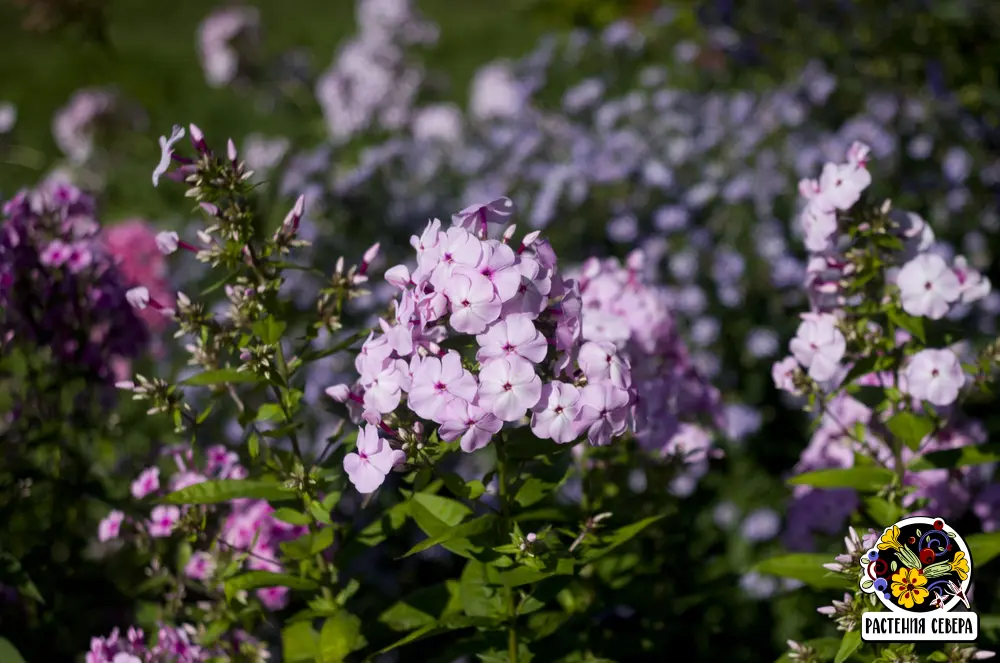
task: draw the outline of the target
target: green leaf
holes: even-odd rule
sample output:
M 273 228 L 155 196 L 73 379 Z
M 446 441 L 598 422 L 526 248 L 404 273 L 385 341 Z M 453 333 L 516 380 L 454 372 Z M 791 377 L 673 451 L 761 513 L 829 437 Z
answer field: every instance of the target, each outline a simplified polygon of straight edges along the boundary
M 305 661 L 314 662 L 317 656 L 319 647 L 319 636 L 308 621 L 302 621 L 291 624 L 282 630 L 282 647 L 283 655 L 282 660 L 286 663 L 299 663 Z
M 951 469 L 961 467 L 995 463 L 1000 461 L 1000 444 L 992 443 L 988 444 L 967 446 L 956 449 L 952 449 L 928 453 L 910 464 L 909 469 L 917 471 L 936 468 Z
M 985 629 L 994 630 L 1000 629 L 1000 615 L 979 615 L 979 621 L 980 629 L 985 630 Z
M 350 653 L 364 646 L 361 634 L 361 620 L 356 616 L 345 610 L 341 610 L 325 621 L 320 634 L 318 663 L 342 663 Z
M 973 563 L 978 567 L 987 563 L 1000 555 L 1000 532 L 986 533 L 974 534 L 964 537 L 965 542 L 969 550 Z
M 834 659 L 834 663 L 844 663 L 862 644 L 861 635 L 860 631 L 851 631 L 845 633 L 838 650 Z
M 297 560 L 305 559 L 322 552 L 333 545 L 334 537 L 334 531 L 332 527 L 324 527 L 313 533 L 309 533 L 290 541 L 283 542 L 279 544 L 282 551 L 287 557 Z
M 515 435 L 507 442 L 505 451 L 508 459 L 523 460 L 535 458 L 542 456 L 554 456 L 568 452 L 578 444 L 582 442 L 584 437 L 573 443 L 559 444 L 549 440 L 542 440 L 530 435 Z
M 0 636 L 0 660 L 4 663 L 26 663 L 25 659 L 20 654 L 10 641 Z
M 448 489 L 458 496 L 465 499 L 472 500 L 478 499 L 485 491 L 485 487 L 481 480 L 474 480 L 466 483 L 460 476 L 454 473 L 446 473 L 443 477 L 444 482 Z
M 813 649 L 817 654 L 820 660 L 828 660 L 834 657 L 839 650 L 842 644 L 842 639 L 829 637 L 815 639 L 803 642 L 802 644 Z M 774 663 L 793 663 L 794 661 L 787 652 Z
M 459 594 L 464 611 L 467 616 L 500 619 L 505 618 L 507 613 L 507 602 L 510 590 L 503 585 L 497 570 L 493 567 L 471 559 L 466 565 L 460 577 Z
M 260 338 L 262 342 L 269 345 L 277 343 L 288 325 L 284 322 L 276 320 L 273 316 L 269 317 L 258 321 L 251 326 L 251 330 Z
M 571 559 L 561 558 L 555 563 L 554 568 L 541 570 L 523 566 L 519 566 L 509 571 L 500 571 L 499 576 L 501 581 L 505 586 L 513 588 L 529 584 L 533 584 L 554 576 L 563 575 L 572 575 L 576 566 Z
M 463 543 L 468 544 L 467 539 L 487 531 L 496 524 L 497 518 L 495 514 L 485 514 L 474 519 L 450 528 L 436 536 L 430 537 L 419 543 L 402 556 L 403 558 L 411 556 L 433 547 L 454 541 L 458 539 L 466 539 Z
M 272 512 L 271 516 L 276 519 L 289 524 L 299 526 L 305 526 L 311 523 L 309 516 L 294 509 L 286 507 L 281 507 Z
M 665 517 L 665 514 L 646 518 L 642 520 L 601 535 L 601 543 L 586 550 L 580 558 L 585 562 L 591 562 L 596 560 L 632 539 L 649 526 Z
M 515 502 L 523 508 L 529 507 L 539 502 L 563 484 L 569 477 L 572 469 L 570 465 L 560 467 L 552 464 L 534 470 L 530 476 L 525 479 L 518 488 L 514 498 Z
M 806 485 L 821 488 L 852 488 L 862 492 L 877 492 L 894 480 L 894 473 L 887 469 L 879 467 L 869 466 L 844 469 L 828 469 L 805 473 L 791 478 L 788 483 L 794 485 Z
M 882 527 L 887 527 L 899 521 L 902 517 L 904 512 L 902 508 L 883 498 L 875 497 L 869 497 L 864 500 L 866 509 L 873 519 Z
M 258 378 L 251 372 L 247 371 L 241 372 L 233 368 L 222 368 L 203 372 L 195 375 L 181 382 L 182 385 L 195 386 L 208 386 L 229 383 L 244 383 L 255 382 Z
M 773 557 L 759 562 L 754 568 L 758 573 L 796 579 L 816 588 L 823 589 L 840 589 L 846 587 L 847 581 L 823 568 L 823 564 L 829 563 L 833 560 L 830 555 L 821 553 L 795 553 Z
M 203 482 L 191 485 L 167 495 L 161 501 L 168 504 L 188 505 L 215 504 L 241 498 L 247 498 L 280 501 L 294 499 L 296 495 L 294 491 L 274 481 L 253 480 L 223 479 Z
M 230 578 L 225 581 L 225 593 L 227 601 L 231 601 L 234 595 L 240 591 L 268 587 L 287 587 L 291 589 L 310 590 L 318 588 L 318 584 L 311 580 L 288 574 L 263 571 L 249 571 L 241 575 Z
M 285 417 L 284 412 L 279 404 L 273 403 L 266 403 L 259 408 L 257 412 L 256 421 L 261 422 L 269 421 L 282 422 L 286 420 Z
M 455 500 L 424 492 L 412 495 L 410 512 L 419 527 L 430 536 L 437 536 L 448 529 L 456 526 L 468 515 L 472 513 L 471 509 Z
M 259 454 L 259 445 L 260 441 L 258 436 L 255 432 L 249 436 L 248 441 L 248 452 L 251 458 L 252 459 L 256 459 Z
M 926 335 L 922 318 L 911 316 L 897 309 L 889 309 L 887 312 L 888 318 L 899 327 L 907 331 L 923 343 L 926 343 Z
M 934 430 L 934 423 L 927 417 L 918 415 L 908 412 L 899 412 L 888 420 L 887 427 L 894 436 L 912 450 L 917 450 L 922 440 Z
M 412 500 L 398 503 L 382 514 L 380 518 L 364 528 L 357 537 L 357 542 L 365 546 L 372 547 L 384 541 L 390 533 L 400 529 L 405 524 L 406 518 L 410 515 Z
M 453 581 L 448 582 L 454 584 L 455 593 L 447 584 L 440 584 L 420 589 L 401 600 L 382 613 L 378 619 L 392 629 L 398 631 L 408 631 L 434 624 L 447 613 L 461 611 L 461 604 L 455 605 L 458 584 Z

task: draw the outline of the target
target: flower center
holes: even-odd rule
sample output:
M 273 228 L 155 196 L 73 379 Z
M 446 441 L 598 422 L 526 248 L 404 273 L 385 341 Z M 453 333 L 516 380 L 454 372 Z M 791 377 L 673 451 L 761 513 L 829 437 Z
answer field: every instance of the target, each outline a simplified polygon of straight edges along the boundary
M 554 413 L 557 414 L 561 414 L 564 410 L 564 409 L 561 405 L 554 407 Z
M 929 291 L 933 289 L 933 285 L 931 281 L 926 281 L 924 286 L 925 290 Z
M 503 351 L 506 353 L 510 353 L 514 351 L 516 347 L 508 342 L 502 346 Z
M 442 392 L 446 390 L 447 386 L 447 385 L 441 382 L 437 382 L 434 386 L 435 388 L 438 392 Z
M 503 384 L 503 387 L 504 391 L 511 391 L 512 389 L 512 384 L 508 382 L 507 382 Z

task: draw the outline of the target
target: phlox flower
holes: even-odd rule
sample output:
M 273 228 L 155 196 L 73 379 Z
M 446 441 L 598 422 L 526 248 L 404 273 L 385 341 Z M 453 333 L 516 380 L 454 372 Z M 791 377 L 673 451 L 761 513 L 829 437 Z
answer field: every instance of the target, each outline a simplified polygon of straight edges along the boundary
M 388 442 L 380 438 L 377 429 L 369 424 L 359 430 L 357 441 L 357 453 L 350 453 L 345 456 L 343 463 L 344 468 L 351 482 L 360 493 L 371 493 L 381 486 L 387 474 L 396 466 L 404 462 L 407 456 L 403 451 L 392 449 Z
M 839 364 L 846 351 L 846 338 L 835 325 L 835 318 L 830 315 L 820 315 L 812 318 L 803 320 L 798 329 L 796 336 L 790 343 L 790 348 L 794 357 L 807 370 L 810 377 L 820 383 L 832 379 L 839 368 Z
M 580 392 L 578 422 L 582 428 L 586 428 L 589 442 L 596 446 L 608 445 L 612 438 L 621 435 L 627 429 L 628 417 L 629 393 L 609 383 L 587 384 Z
M 142 471 L 137 479 L 131 485 L 131 493 L 134 498 L 141 499 L 161 488 L 159 479 L 160 471 L 158 467 L 151 467 Z
M 184 572 L 187 577 L 203 582 L 209 580 L 215 572 L 216 566 L 216 561 L 214 556 L 207 552 L 203 551 L 195 551 L 185 566 Z
M 478 405 L 503 421 L 514 422 L 524 417 L 528 410 L 537 404 L 541 396 L 542 384 L 531 363 L 519 357 L 514 357 L 509 359 L 503 358 L 492 359 L 483 365 L 479 375 L 480 383 L 478 393 Z
M 460 438 L 460 446 L 463 451 L 470 453 L 488 445 L 494 435 L 498 433 L 503 426 L 503 422 L 494 415 L 478 406 L 467 403 L 453 402 L 449 409 L 446 421 L 439 427 L 438 432 L 439 438 L 449 443 Z
M 538 363 L 544 360 L 548 350 L 548 343 L 542 334 L 536 329 L 529 316 L 524 314 L 511 314 L 493 323 L 486 333 L 477 336 L 477 341 L 480 347 L 476 355 L 477 361 L 484 362 L 497 358 L 518 357 L 533 363 Z
M 102 542 L 106 542 L 119 537 L 121 525 L 125 517 L 123 512 L 117 510 L 113 510 L 100 521 L 98 528 L 98 539 Z
M 959 358 L 949 349 L 925 349 L 912 357 L 904 371 L 906 392 L 915 398 L 927 401 L 938 407 L 948 406 L 955 402 L 966 380 Z
M 447 419 L 449 407 L 457 400 L 461 403 L 470 403 L 476 398 L 477 386 L 475 377 L 462 366 L 461 356 L 452 349 L 442 357 L 426 357 L 415 364 L 408 399 L 409 408 L 420 417 L 440 423 Z
M 153 508 L 147 525 L 150 536 L 158 538 L 168 537 L 173 531 L 180 519 L 181 512 L 179 507 L 172 505 L 159 505 Z
M 531 421 L 531 430 L 539 439 L 552 439 L 555 443 L 563 444 L 571 442 L 579 436 L 580 430 L 577 420 L 579 416 L 580 390 L 574 385 L 558 381 L 554 381 L 543 385 L 539 403 L 535 406 Z
M 794 383 L 794 375 L 799 369 L 799 363 L 794 356 L 788 356 L 781 360 L 774 363 L 771 372 L 773 381 L 776 388 L 794 395 L 799 395 L 801 392 L 796 387 Z
M 910 315 L 927 317 L 934 320 L 942 319 L 947 313 L 951 304 L 959 300 L 962 294 L 962 288 L 958 276 L 949 268 L 944 259 L 935 254 L 925 253 L 917 256 L 905 264 L 898 273 L 896 283 L 900 290 L 902 308 Z
M 477 334 L 484 332 L 488 325 L 499 318 L 503 304 L 496 294 L 493 283 L 485 276 L 472 272 L 465 271 L 451 275 L 448 279 L 443 291 L 451 306 L 450 324 L 454 330 L 462 333 Z
M 589 382 L 608 382 L 622 391 L 628 388 L 631 381 L 628 364 L 621 358 L 613 344 L 588 341 L 581 346 L 578 358 L 578 362 Z

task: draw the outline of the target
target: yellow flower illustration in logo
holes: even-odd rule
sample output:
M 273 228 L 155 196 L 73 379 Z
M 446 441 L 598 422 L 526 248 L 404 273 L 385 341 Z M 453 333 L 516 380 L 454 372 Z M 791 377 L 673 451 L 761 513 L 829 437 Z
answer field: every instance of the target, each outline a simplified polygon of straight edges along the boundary
M 950 568 L 957 573 L 962 581 L 966 580 L 969 574 L 969 567 L 967 559 L 964 552 L 958 551 L 950 563 Z
M 924 600 L 930 593 L 925 587 L 927 579 L 920 570 L 903 567 L 893 575 L 891 589 L 893 596 L 897 598 L 899 605 L 907 609 L 912 609 L 915 604 L 922 604 Z
M 890 549 L 899 550 L 901 546 L 898 540 L 900 533 L 900 528 L 897 526 L 893 526 L 891 530 L 887 530 L 881 537 L 878 544 L 878 549 L 882 550 L 886 550 Z

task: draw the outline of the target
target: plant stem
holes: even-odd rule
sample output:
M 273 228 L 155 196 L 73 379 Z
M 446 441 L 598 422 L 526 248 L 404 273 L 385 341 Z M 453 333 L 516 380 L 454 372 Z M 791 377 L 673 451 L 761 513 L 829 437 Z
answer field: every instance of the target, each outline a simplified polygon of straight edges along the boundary
M 500 502 L 502 515 L 505 520 L 510 517 L 510 508 L 507 481 L 507 473 L 506 436 L 502 434 L 496 447 L 498 495 Z M 517 617 L 514 599 L 513 590 L 507 590 L 511 592 L 508 597 L 508 616 L 509 620 L 508 631 L 508 654 L 510 663 L 518 663 L 518 642 L 516 622 Z

